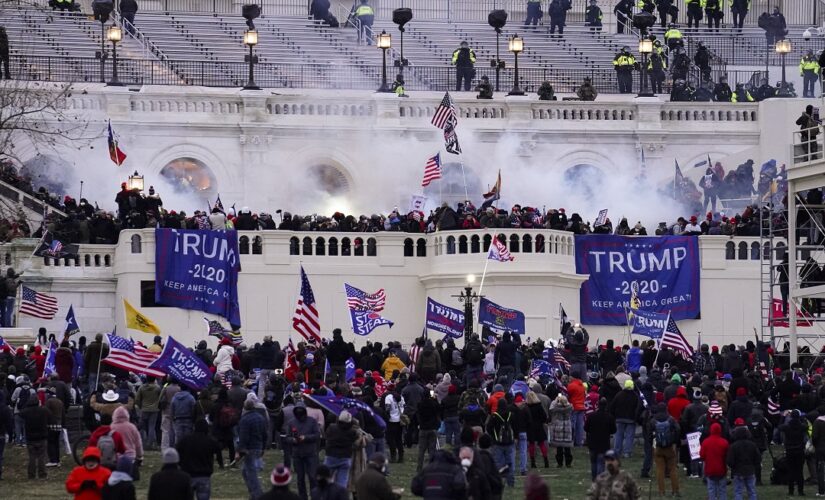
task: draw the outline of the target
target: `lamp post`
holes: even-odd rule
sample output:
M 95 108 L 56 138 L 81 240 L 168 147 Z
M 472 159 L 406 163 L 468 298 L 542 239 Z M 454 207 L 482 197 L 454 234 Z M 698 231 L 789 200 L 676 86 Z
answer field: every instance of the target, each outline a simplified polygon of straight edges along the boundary
M 398 60 L 394 61 L 394 66 L 398 68 L 399 74 L 403 75 L 404 68 L 410 64 L 404 56 L 404 40 L 405 26 L 413 17 L 413 13 L 411 9 L 402 7 L 394 10 L 392 18 L 393 22 L 397 24 L 400 35 L 400 55 Z
M 139 191 L 143 191 L 144 187 L 144 177 L 142 176 L 135 170 L 134 174 L 128 177 L 127 186 L 130 191 L 136 189 Z
M 523 39 L 517 35 L 513 35 L 509 40 L 508 44 L 508 48 L 514 55 L 514 80 L 512 89 L 507 95 L 514 96 L 522 96 L 526 94 L 521 90 L 519 86 L 518 61 L 518 54 L 523 51 L 524 47 Z
M 391 91 L 387 84 L 387 62 L 386 58 L 387 50 L 391 48 L 391 35 L 384 30 L 377 37 L 377 47 L 382 50 L 382 56 L 383 60 L 382 67 L 382 76 L 381 85 L 377 91 L 385 93 Z
M 641 79 L 640 91 L 637 97 L 654 97 L 654 94 L 649 90 L 648 81 L 648 72 L 649 56 L 653 50 L 653 41 L 646 37 L 639 40 L 639 52 L 642 56 Z
M 463 291 L 457 295 L 452 295 L 455 297 L 464 305 L 464 341 L 466 346 L 469 336 L 473 334 L 474 317 L 473 306 L 473 302 L 477 302 L 480 300 L 481 296 L 473 292 L 472 286 L 475 281 L 475 275 L 469 274 L 466 278 L 466 285 Z
M 792 49 L 790 41 L 786 39 L 776 41 L 775 50 L 780 56 L 782 67 L 782 77 L 780 89 L 778 90 L 777 95 L 782 97 L 786 97 L 790 95 L 786 80 L 786 54 L 790 53 Z
M 254 66 L 257 61 L 257 57 L 253 53 L 253 49 L 258 43 L 258 32 L 252 28 L 244 32 L 243 43 L 249 47 L 249 53 L 246 58 L 249 64 L 249 75 L 247 84 L 243 88 L 243 90 L 260 90 L 260 87 L 257 86 L 254 80 Z
M 107 34 L 107 38 L 112 44 L 112 75 L 111 79 L 107 84 L 107 86 L 120 86 L 124 85 L 118 80 L 118 69 L 116 48 L 118 43 L 122 40 L 122 30 L 120 26 L 117 25 L 113 25 L 108 28 Z

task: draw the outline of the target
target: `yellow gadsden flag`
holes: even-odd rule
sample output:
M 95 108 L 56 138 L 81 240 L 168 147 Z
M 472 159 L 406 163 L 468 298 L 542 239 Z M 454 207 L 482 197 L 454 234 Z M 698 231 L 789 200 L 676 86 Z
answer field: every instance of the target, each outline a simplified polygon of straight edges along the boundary
M 159 335 L 161 331 L 157 325 L 131 305 L 128 301 L 123 299 L 126 324 L 127 328 L 141 331 L 147 333 Z

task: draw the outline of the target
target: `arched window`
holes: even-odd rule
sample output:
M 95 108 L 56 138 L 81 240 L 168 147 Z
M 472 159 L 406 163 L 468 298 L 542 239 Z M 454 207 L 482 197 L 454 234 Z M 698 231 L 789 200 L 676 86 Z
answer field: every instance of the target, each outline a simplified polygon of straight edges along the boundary
M 100 267 L 101 263 L 100 255 L 99 254 L 95 254 L 97 255 L 94 255 L 94 267 Z
M 12 262 L 11 255 L 10 253 L 6 253 L 5 255 L 4 253 L 4 261 L 5 265 L 10 266 Z
M 84 257 L 84 266 L 86 267 L 90 267 L 91 265 L 91 257 L 89 254 L 85 254 Z
M 377 256 L 377 243 L 375 238 L 369 238 L 367 241 L 367 256 L 373 257 Z
M 748 258 L 748 244 L 745 242 L 740 242 L 738 246 L 738 254 L 737 259 L 740 260 L 747 260 Z
M 414 255 L 413 240 L 410 238 L 406 238 L 404 241 L 404 248 L 403 252 L 405 257 L 413 257 Z
M 346 238 L 342 238 L 341 243 L 341 252 L 342 256 L 350 256 L 351 254 L 351 243 L 350 239 L 345 237 Z
M 354 255 L 357 256 L 363 256 L 364 254 L 364 243 L 362 238 L 359 237 L 354 239 Z
M 104 256 L 104 266 L 106 267 L 110 267 L 111 265 L 111 256 L 107 254 L 105 255 Z M 75 260 L 77 259 L 73 259 L 71 260 Z
M 315 255 L 322 256 L 326 254 L 326 250 L 325 245 L 326 243 L 324 238 L 316 238 L 315 251 Z
M 536 253 L 545 253 L 545 236 L 541 234 L 540 234 L 536 236 L 535 241 L 535 249 Z
M 303 242 L 302 254 L 305 255 L 312 255 L 312 245 L 313 243 L 311 238 L 309 237 L 305 237 L 304 236 L 302 244 Z
M 459 237 L 459 242 L 458 253 L 461 254 L 467 254 L 468 252 L 468 241 L 467 236 L 463 235 Z
M 216 194 L 217 188 L 217 184 L 214 175 L 206 164 L 199 160 L 188 157 L 184 157 L 173 160 L 161 169 L 160 174 L 167 182 L 171 184 L 173 191 L 180 193 L 195 193 L 204 198 L 210 198 Z
M 483 237 L 483 253 L 489 252 L 489 248 L 491 244 L 492 238 L 493 237 L 489 234 L 485 234 Z
M 760 260 L 760 244 L 757 242 L 753 242 L 751 245 L 751 260 Z
M 514 234 L 510 235 L 510 242 L 509 246 L 510 248 L 510 252 L 514 253 L 518 253 L 520 250 L 519 251 L 520 245 L 520 239 L 518 235 L 517 234 Z
M 480 243 L 481 241 L 479 236 L 474 234 L 471 238 L 471 250 L 470 248 L 471 253 L 476 254 L 480 253 Z
M 726 244 L 725 256 L 726 260 L 735 260 L 735 243 L 729 240 Z
M 290 238 L 289 250 L 289 254 L 292 255 L 299 255 L 299 240 L 298 238 L 294 236 Z
M 261 255 L 262 253 L 262 247 L 263 241 L 261 237 L 256 235 L 253 239 L 252 248 L 252 253 L 256 255 Z
M 523 237 L 523 242 L 522 246 L 523 250 L 523 253 L 531 253 L 532 251 L 532 236 L 526 233 Z
M 131 236 L 131 254 L 138 254 L 142 253 L 142 239 L 139 234 L 135 234 Z
M 239 253 L 244 255 L 249 254 L 249 238 L 246 236 L 241 236 L 239 239 Z
M 334 237 L 330 237 L 328 241 L 329 245 L 329 255 L 332 256 L 337 256 L 338 254 L 338 239 Z
M 453 236 L 448 236 L 446 240 L 447 246 L 447 254 L 455 254 L 455 237 Z
M 427 246 L 426 243 L 426 239 L 422 238 L 419 238 L 416 243 L 417 249 L 416 247 L 416 251 L 417 257 L 426 257 L 426 250 Z

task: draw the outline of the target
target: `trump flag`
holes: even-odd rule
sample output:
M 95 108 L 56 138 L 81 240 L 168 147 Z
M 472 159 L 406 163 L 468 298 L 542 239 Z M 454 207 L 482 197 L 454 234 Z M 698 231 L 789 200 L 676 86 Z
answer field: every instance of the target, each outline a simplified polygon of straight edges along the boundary
M 212 373 L 203 361 L 191 351 L 170 336 L 157 360 L 151 363 L 148 368 L 159 370 L 175 378 L 185 385 L 195 390 L 201 390 L 208 385 L 212 377 Z

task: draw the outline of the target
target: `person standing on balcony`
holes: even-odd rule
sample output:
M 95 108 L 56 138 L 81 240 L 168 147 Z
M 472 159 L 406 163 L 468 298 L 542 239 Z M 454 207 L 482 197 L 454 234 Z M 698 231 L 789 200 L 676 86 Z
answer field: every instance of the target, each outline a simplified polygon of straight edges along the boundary
M 710 53 L 702 41 L 699 41 L 696 52 L 694 56 L 694 64 L 700 69 L 702 81 L 710 80 L 711 78 Z
M 566 20 L 566 12 L 572 8 L 571 0 L 551 0 L 551 1 L 548 7 L 548 14 L 550 18 L 550 34 L 554 36 L 557 26 L 560 34 L 562 36 Z
M 816 58 L 815 58 L 812 50 L 808 50 L 801 60 L 799 66 L 800 70 L 800 74 L 803 78 L 803 97 L 811 98 L 815 98 L 815 85 L 818 80 L 820 71 L 820 66 Z
M 687 9 L 688 27 L 689 29 L 695 26 L 698 30 L 699 24 L 703 16 L 702 11 L 702 4 L 704 4 L 704 0 L 686 0 Z
M 705 15 L 707 16 L 708 30 L 712 30 L 715 24 L 715 31 L 719 32 L 720 22 L 724 15 L 722 2 L 725 0 L 705 0 Z
M 629 33 L 630 32 L 633 12 L 633 4 L 632 0 L 620 0 L 614 8 L 614 12 L 617 22 L 617 34 L 623 34 L 626 27 Z
M 526 27 L 531 25 L 536 26 L 541 18 L 543 14 L 541 3 L 541 0 L 527 0 L 527 13 L 524 25 Z
M 633 70 L 635 69 L 636 63 L 635 57 L 631 54 L 629 46 L 624 46 L 619 54 L 616 55 L 613 61 L 614 68 L 617 74 L 618 85 L 620 93 L 632 93 L 633 81 Z
M 11 79 L 9 66 L 10 60 L 9 39 L 4 26 L 0 26 L 0 63 L 3 67 L 3 74 L 5 79 Z
M 459 48 L 453 52 L 451 62 L 456 68 L 456 91 L 461 91 L 463 82 L 463 91 L 469 91 L 471 86 L 471 82 L 475 75 L 474 65 L 476 61 L 476 56 L 474 51 L 470 49 L 467 41 L 462 41 Z
M 368 4 L 368 0 L 360 0 L 360 5 L 355 8 L 355 16 L 358 21 L 358 40 L 361 44 L 365 39 L 368 46 L 372 44 L 372 43 L 368 33 L 368 29 L 371 30 L 374 20 L 375 14 L 373 7 Z
M 803 149 L 809 157 L 801 161 L 811 161 L 818 151 L 818 145 L 816 137 L 819 133 L 820 122 L 813 117 L 813 105 L 807 105 L 805 110 L 795 123 L 800 126 L 801 134 L 801 142 Z
M 743 29 L 744 20 L 749 10 L 750 10 L 751 0 L 732 0 L 731 7 L 733 18 L 733 26 L 737 28 L 741 33 L 742 27 Z
M 662 52 L 654 50 L 650 55 L 648 65 L 648 71 L 651 87 L 651 91 L 655 94 L 662 94 L 662 85 L 666 78 L 667 63 L 667 59 Z
M 123 20 L 124 30 L 131 35 L 134 36 L 134 28 L 135 16 L 138 10 L 137 0 L 120 0 L 119 4 L 119 8 L 122 19 Z
M 585 22 L 586 26 L 590 27 L 592 32 L 597 32 L 601 31 L 603 14 L 601 8 L 597 4 L 597 0 L 590 0 L 589 5 L 586 9 L 585 14 Z
M 673 6 L 673 0 L 657 0 L 656 5 L 659 16 L 660 26 L 665 29 L 667 17 L 670 12 Z M 672 19 L 676 16 L 671 16 Z

